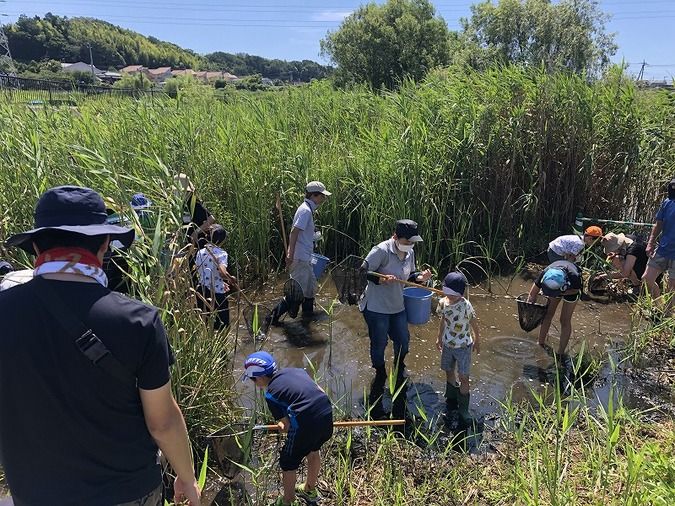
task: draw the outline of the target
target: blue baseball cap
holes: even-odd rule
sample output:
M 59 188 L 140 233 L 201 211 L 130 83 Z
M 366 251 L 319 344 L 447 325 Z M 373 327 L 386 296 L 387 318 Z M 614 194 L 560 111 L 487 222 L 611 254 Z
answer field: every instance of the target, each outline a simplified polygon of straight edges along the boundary
M 43 193 L 37 203 L 34 214 L 34 224 L 35 228 L 26 232 L 13 235 L 6 240 L 6 245 L 18 247 L 33 255 L 32 239 L 36 234 L 44 230 L 59 230 L 89 236 L 109 235 L 111 241 L 118 240 L 128 248 L 134 240 L 134 230 L 106 223 L 108 216 L 103 198 L 95 191 L 88 188 L 73 186 L 61 186 L 52 188 Z
M 463 296 L 465 292 L 467 281 L 465 276 L 460 272 L 455 271 L 448 273 L 444 279 L 442 291 L 447 295 L 454 296 Z
M 566 272 L 562 269 L 556 268 L 550 268 L 544 272 L 541 282 L 544 295 L 551 296 L 559 296 L 560 294 L 568 289 L 568 285 Z
M 252 378 L 264 376 L 272 376 L 277 370 L 277 365 L 272 355 L 263 351 L 259 351 L 248 356 L 244 364 L 244 378 Z
M 14 266 L 13 268 L 12 264 L 7 261 L 2 260 L 1 262 L 0 260 L 0 275 L 4 275 L 10 272 L 14 271 Z
M 141 210 L 149 208 L 153 203 L 142 193 L 138 193 L 133 195 L 130 203 L 132 208 L 135 210 Z

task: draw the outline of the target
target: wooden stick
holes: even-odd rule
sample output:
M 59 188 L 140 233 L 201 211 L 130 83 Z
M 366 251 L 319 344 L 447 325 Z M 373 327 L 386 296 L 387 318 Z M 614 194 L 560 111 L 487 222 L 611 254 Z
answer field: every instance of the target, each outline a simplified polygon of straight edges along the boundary
M 276 204 L 275 204 L 279 214 L 280 224 L 281 226 L 282 238 L 284 246 L 284 260 L 288 252 L 288 244 L 286 235 L 284 219 L 283 218 L 282 207 L 280 198 L 280 194 L 277 194 L 276 197 Z
M 407 422 L 402 419 L 397 419 L 393 420 L 364 420 L 342 421 L 337 421 L 332 424 L 336 428 L 360 427 L 367 426 L 382 426 L 403 425 Z M 271 431 L 280 429 L 279 425 L 273 424 L 275 425 L 257 425 L 253 427 L 253 430 L 266 430 Z
M 394 281 L 407 286 L 425 289 L 431 292 L 444 297 L 447 295 L 441 290 L 425 286 L 412 282 L 404 280 L 399 279 L 395 279 Z M 382 273 L 372 272 L 373 274 L 381 279 L 385 279 L 387 275 L 380 274 Z

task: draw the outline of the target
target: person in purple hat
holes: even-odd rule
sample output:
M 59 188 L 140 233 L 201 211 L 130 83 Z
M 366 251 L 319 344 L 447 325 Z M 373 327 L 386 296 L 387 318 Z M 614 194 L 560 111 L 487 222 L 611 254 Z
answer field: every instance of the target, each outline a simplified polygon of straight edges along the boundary
M 6 481 L 17 505 L 104 505 L 163 505 L 162 475 L 157 452 L 161 449 L 177 475 L 174 487 L 176 499 L 186 498 L 191 506 L 199 505 L 200 500 L 185 423 L 172 394 L 169 367 L 174 359 L 157 309 L 110 290 L 101 264 L 111 241 L 117 240 L 127 248 L 134 239 L 134 230 L 106 223 L 106 207 L 100 195 L 87 187 L 63 186 L 48 190 L 40 197 L 35 210 L 35 229 L 8 237 L 6 244 L 37 255 L 33 280 L 0 293 L 0 311 L 3 316 L 3 332 L 0 347 L 0 450 Z
M 329 398 L 307 373 L 304 369 L 294 368 L 278 368 L 275 360 L 269 353 L 261 351 L 249 355 L 244 363 L 245 377 L 251 379 L 258 388 L 265 389 L 265 398 L 270 411 L 278 423 L 280 430 L 289 434 L 281 451 L 279 463 L 282 470 L 284 495 L 276 500 L 275 506 L 298 505 L 296 494 L 312 505 L 321 499 L 316 488 L 321 465 L 320 448 L 332 437 L 333 429 L 332 405 Z M 307 478 L 305 483 L 296 488 L 297 470 L 305 456 L 307 460 Z
M 450 272 L 445 277 L 442 289 L 446 296 L 439 301 L 438 312 L 442 315 L 436 346 L 441 353 L 441 368 L 446 372 L 446 395 L 447 419 L 451 424 L 458 413 L 463 426 L 469 426 L 472 420 L 469 411 L 470 400 L 469 385 L 469 378 L 472 352 L 480 353 L 480 334 L 476 319 L 476 313 L 471 303 L 464 297 L 467 283 L 465 276 L 459 272 Z
M 560 316 L 561 327 L 558 354 L 564 355 L 572 330 L 571 318 L 581 294 L 583 283 L 580 267 L 573 263 L 565 260 L 561 260 L 552 263 L 542 271 L 533 284 L 528 296 L 528 302 L 534 302 L 540 290 L 543 294 L 549 298 L 547 312 L 541 324 L 538 341 L 539 345 L 544 346 L 546 341 L 551 324 L 557 308 L 562 299 L 563 305 Z

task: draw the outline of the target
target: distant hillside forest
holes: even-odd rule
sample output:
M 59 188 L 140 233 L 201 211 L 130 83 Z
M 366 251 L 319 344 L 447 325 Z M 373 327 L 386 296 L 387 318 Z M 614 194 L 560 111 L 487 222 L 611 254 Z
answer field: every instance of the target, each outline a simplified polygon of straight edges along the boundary
M 202 56 L 188 49 L 125 29 L 101 20 L 81 17 L 69 18 L 48 13 L 43 17 L 20 16 L 17 22 L 4 26 L 13 58 L 21 64 L 51 60 L 66 62 L 89 61 L 89 44 L 91 49 L 95 65 L 104 70 L 137 64 L 151 68 L 165 66 L 176 68 L 191 68 L 197 70 L 223 70 L 239 76 L 259 74 L 271 79 L 302 81 L 326 77 L 331 69 L 309 60 L 293 61 L 273 60 L 246 54 L 231 54 L 223 52 L 216 52 Z

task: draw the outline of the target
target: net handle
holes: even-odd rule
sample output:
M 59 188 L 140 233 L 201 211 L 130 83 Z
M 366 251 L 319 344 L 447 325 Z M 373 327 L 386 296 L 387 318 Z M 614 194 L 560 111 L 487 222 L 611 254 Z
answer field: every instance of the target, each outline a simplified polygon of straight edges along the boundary
M 407 422 L 403 419 L 395 419 L 391 420 L 363 420 L 341 421 L 337 421 L 333 423 L 333 428 L 365 427 L 366 426 L 394 426 L 403 425 Z M 256 425 L 251 428 L 254 430 L 276 431 L 280 429 L 279 425 L 274 424 L 272 425 Z
M 444 297 L 447 295 L 441 290 L 429 287 L 416 283 L 405 280 L 399 279 L 394 279 L 393 281 L 397 282 L 404 285 L 412 287 L 420 288 L 424 289 L 441 296 Z M 376 272 L 369 272 L 369 274 L 372 274 L 381 279 L 385 279 L 387 276 L 383 274 Z

